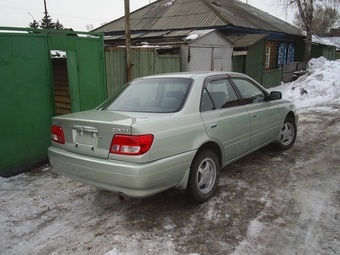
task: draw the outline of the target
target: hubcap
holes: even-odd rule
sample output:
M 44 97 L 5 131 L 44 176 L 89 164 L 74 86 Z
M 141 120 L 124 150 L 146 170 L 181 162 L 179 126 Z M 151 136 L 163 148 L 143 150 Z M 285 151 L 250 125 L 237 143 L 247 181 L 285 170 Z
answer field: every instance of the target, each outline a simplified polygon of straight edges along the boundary
M 289 123 L 285 123 L 282 128 L 281 135 L 281 143 L 284 145 L 289 145 L 292 141 L 294 137 L 294 127 Z
M 204 159 L 206 160 L 203 160 L 199 167 L 198 172 L 197 179 L 198 189 L 199 189 L 201 193 L 205 194 L 209 192 L 213 188 L 216 178 L 216 166 L 213 160 L 209 159 Z

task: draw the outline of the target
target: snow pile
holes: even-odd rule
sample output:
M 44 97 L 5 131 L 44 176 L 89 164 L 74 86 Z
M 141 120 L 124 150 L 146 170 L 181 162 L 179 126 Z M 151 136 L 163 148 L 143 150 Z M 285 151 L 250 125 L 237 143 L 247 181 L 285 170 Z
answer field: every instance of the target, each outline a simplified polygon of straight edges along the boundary
M 300 77 L 295 81 L 280 86 L 270 90 L 280 90 L 283 94 L 283 98 L 288 99 L 294 102 L 297 108 L 309 106 L 321 106 L 326 103 L 333 103 L 340 102 L 340 60 L 330 61 L 323 57 L 316 59 L 314 58 L 309 61 L 308 66 L 308 73 Z

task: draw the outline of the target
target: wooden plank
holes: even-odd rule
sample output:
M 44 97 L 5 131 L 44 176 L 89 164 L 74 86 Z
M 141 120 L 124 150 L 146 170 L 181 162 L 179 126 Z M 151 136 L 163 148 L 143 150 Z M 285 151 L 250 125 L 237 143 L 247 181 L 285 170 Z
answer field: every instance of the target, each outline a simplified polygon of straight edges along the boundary
M 61 90 L 55 90 L 55 95 L 58 96 L 65 96 L 70 97 L 70 95 L 69 91 Z
M 66 59 L 52 59 L 53 67 L 54 88 L 55 102 L 56 109 L 55 110 L 57 115 L 71 113 L 71 102 L 69 89 L 69 85 Z
M 69 97 L 61 96 L 55 96 L 55 101 L 58 102 L 71 103 L 71 101 Z
M 71 113 L 71 110 L 69 109 L 57 108 L 56 111 L 56 115 L 62 115 L 66 114 Z
M 68 103 L 56 102 L 56 108 L 71 109 L 71 105 Z
M 55 86 L 55 91 L 69 91 L 68 86 Z

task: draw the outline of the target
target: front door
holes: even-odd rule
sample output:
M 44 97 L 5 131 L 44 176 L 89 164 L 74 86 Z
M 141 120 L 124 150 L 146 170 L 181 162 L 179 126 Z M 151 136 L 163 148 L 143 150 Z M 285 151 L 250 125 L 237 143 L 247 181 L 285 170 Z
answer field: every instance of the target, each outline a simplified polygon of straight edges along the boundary
M 259 87 L 254 83 L 245 79 L 235 78 L 232 80 L 242 96 L 246 107 L 250 117 L 251 125 L 251 149 L 254 149 L 262 145 L 271 141 L 277 137 L 280 127 L 282 123 L 280 123 L 280 115 L 275 101 L 266 101 L 266 93 Z

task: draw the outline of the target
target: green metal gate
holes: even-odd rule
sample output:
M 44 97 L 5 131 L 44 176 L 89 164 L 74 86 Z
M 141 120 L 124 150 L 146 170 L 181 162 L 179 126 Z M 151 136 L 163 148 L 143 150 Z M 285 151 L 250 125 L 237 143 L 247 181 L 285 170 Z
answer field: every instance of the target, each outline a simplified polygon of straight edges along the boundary
M 105 69 L 103 41 L 103 37 L 101 33 L 76 32 L 63 30 L 38 30 L 32 29 L 0 27 L 0 78 L 0 122 L 0 175 L 9 176 L 26 170 L 29 163 L 46 160 L 47 154 L 47 148 L 51 145 L 50 138 L 51 119 L 55 114 L 55 108 L 53 84 L 52 63 L 50 50 L 61 50 L 66 52 L 69 86 L 72 112 L 94 108 L 106 99 Z

